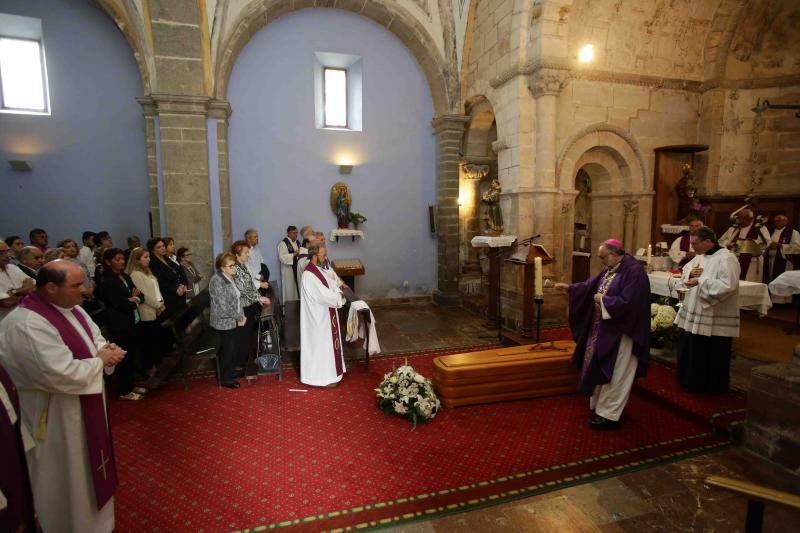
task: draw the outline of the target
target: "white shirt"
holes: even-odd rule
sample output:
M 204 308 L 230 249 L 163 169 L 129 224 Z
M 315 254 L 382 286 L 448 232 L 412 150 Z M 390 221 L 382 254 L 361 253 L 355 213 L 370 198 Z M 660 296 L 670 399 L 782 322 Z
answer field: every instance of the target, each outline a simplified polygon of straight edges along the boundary
M 92 249 L 84 245 L 79 251 L 78 259 L 86 268 L 90 276 L 94 276 L 96 267 L 94 253 Z
M 8 264 L 5 270 L 0 269 L 0 300 L 5 299 L 9 297 L 9 290 L 21 288 L 25 279 L 32 279 L 14 265 Z M 10 308 L 0 307 L 0 322 L 14 309 Z

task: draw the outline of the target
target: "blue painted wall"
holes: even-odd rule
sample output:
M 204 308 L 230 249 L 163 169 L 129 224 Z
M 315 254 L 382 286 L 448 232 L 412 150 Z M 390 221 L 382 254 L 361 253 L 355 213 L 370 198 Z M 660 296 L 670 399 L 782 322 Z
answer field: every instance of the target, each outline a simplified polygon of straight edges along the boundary
M 68 0 L 2 0 L 0 12 L 40 18 L 42 22 L 50 90 L 51 116 L 19 115 L 0 113 L 0 187 L 3 205 L 0 209 L 0 235 L 20 234 L 27 242 L 27 232 L 35 226 L 48 230 L 52 247 L 63 237 L 79 239 L 84 230 L 109 230 L 116 245 L 125 245 L 125 236 L 135 233 L 144 238 L 148 235 L 148 181 L 143 112 L 134 98 L 142 94 L 141 79 L 131 49 L 113 22 L 97 7 L 88 1 Z M 33 172 L 12 172 L 7 159 L 27 159 L 33 163 Z
M 361 296 L 384 297 L 429 293 L 435 285 L 435 240 L 429 231 L 427 206 L 435 202 L 435 140 L 430 123 L 434 112 L 426 78 L 411 53 L 393 34 L 366 18 L 336 9 L 299 11 L 276 20 L 258 32 L 242 51 L 232 72 L 228 97 L 233 109 L 229 135 L 232 211 L 234 238 L 239 238 L 251 225 L 261 232 L 261 249 L 275 278 L 278 272 L 277 247 L 287 225 L 311 225 L 327 234 L 337 225 L 329 204 L 330 188 L 338 181 L 345 181 L 353 192 L 352 210 L 367 216 L 365 241 L 329 243 L 328 252 L 332 258 L 361 258 L 368 273 L 357 280 L 357 290 Z M 363 57 L 363 132 L 320 130 L 315 128 L 313 73 L 314 51 L 354 54 Z M 356 164 L 351 175 L 338 174 L 338 157 L 350 156 Z

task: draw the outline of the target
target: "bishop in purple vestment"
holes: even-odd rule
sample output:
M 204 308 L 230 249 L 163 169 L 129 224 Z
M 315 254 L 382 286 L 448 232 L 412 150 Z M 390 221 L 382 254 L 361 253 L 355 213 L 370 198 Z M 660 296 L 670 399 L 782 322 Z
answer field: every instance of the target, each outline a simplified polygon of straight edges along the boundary
M 589 426 L 595 429 L 609 429 L 616 426 L 629 396 L 634 379 L 645 375 L 649 360 L 650 326 L 650 289 L 649 280 L 643 266 L 623 249 L 621 241 L 609 239 L 598 249 L 598 256 L 606 267 L 600 274 L 583 282 L 570 285 L 558 283 L 556 287 L 568 290 L 570 328 L 577 345 L 572 360 L 579 372 L 578 390 L 591 395 L 590 406 L 596 413 Z

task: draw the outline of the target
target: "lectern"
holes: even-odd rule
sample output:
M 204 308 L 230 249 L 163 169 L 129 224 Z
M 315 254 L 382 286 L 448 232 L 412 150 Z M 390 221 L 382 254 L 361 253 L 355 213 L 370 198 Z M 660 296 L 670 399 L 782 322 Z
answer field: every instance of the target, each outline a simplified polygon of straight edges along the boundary
M 535 283 L 536 273 L 535 268 L 536 258 L 540 258 L 542 265 L 553 263 L 554 259 L 542 245 L 536 244 L 530 244 L 527 248 L 523 247 L 507 261 L 524 267 L 523 303 L 523 318 L 520 333 L 523 337 L 529 338 L 533 336 L 533 309 L 530 303 L 535 301 L 537 308 L 537 339 L 540 322 L 541 307 L 543 300 L 540 295 L 535 295 Z

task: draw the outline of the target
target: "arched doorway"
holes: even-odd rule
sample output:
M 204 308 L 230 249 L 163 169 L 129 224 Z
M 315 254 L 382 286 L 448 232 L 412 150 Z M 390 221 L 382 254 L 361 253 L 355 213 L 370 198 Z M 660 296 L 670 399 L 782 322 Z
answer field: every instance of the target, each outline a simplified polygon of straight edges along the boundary
M 556 178 L 565 194 L 574 195 L 570 213 L 566 218 L 563 242 L 564 250 L 572 250 L 572 260 L 565 256 L 565 264 L 573 265 L 588 258 L 588 272 L 596 273 L 600 268 L 595 252 L 598 245 L 611 236 L 622 240 L 627 250 L 634 251 L 649 239 L 649 215 L 652 199 L 649 182 L 645 178 L 643 159 L 637 145 L 625 131 L 610 125 L 598 124 L 576 134 L 567 144 L 557 161 Z M 580 234 L 576 232 L 585 224 L 584 246 L 580 250 Z M 562 277 L 569 280 L 576 278 L 566 271 L 561 273 Z

